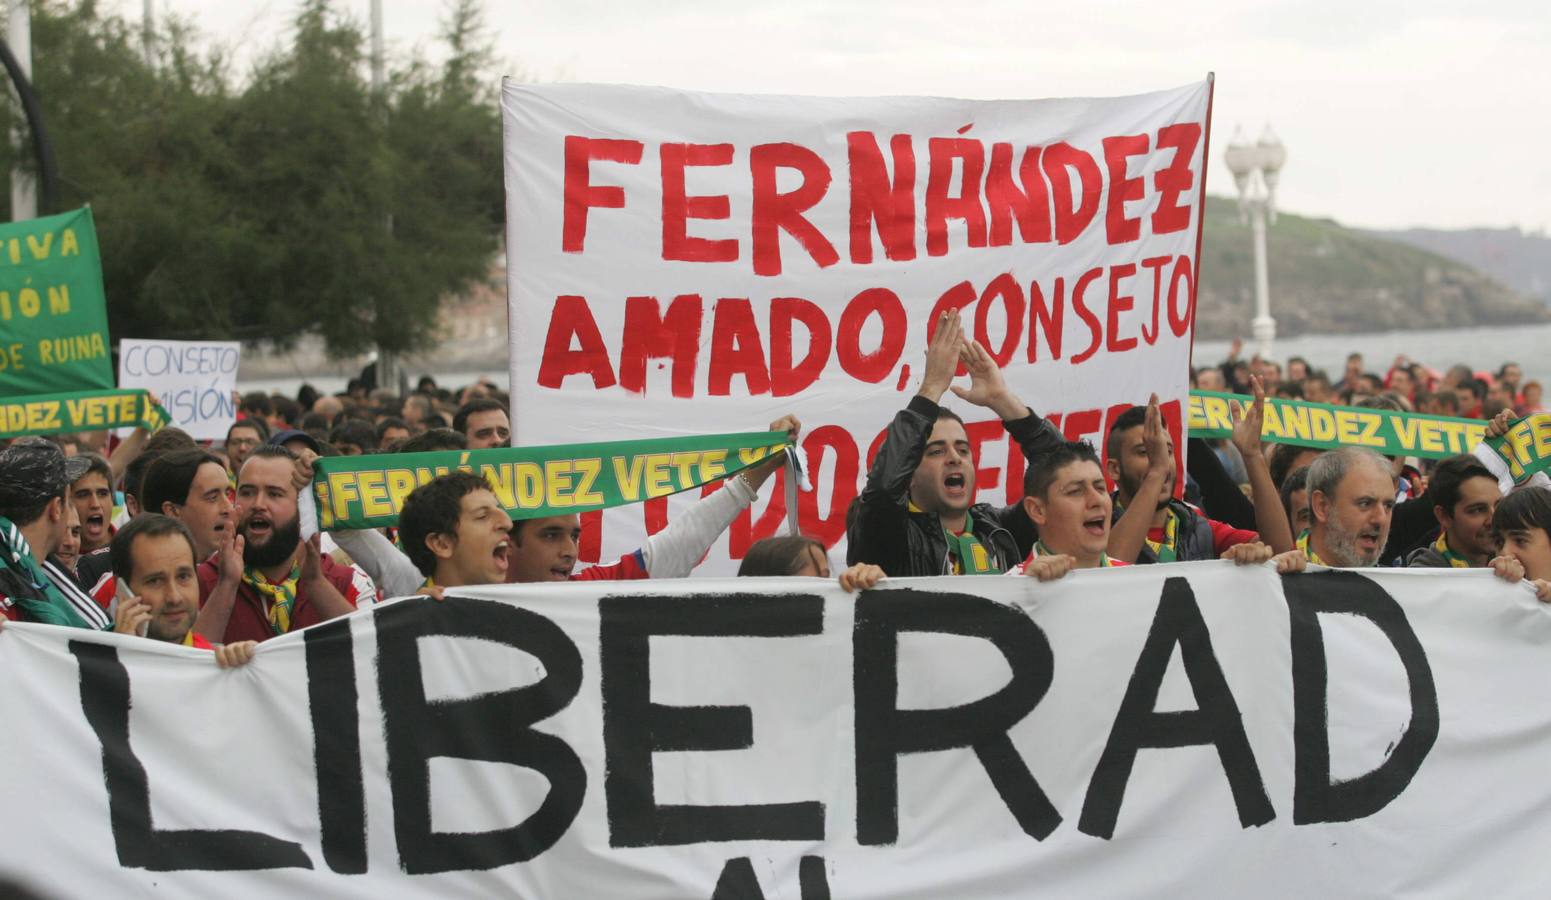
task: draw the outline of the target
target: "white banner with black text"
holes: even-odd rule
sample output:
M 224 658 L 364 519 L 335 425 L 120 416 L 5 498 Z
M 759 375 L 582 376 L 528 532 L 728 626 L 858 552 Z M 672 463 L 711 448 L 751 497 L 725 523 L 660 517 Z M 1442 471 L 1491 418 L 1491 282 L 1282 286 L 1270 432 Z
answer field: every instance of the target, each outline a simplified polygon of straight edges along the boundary
M 209 653 L 127 636 L 13 623 L 0 631 L 1 872 L 57 896 L 776 898 L 1546 896 L 1544 828 L 1551 805 L 1550 613 L 1526 590 L 1477 571 L 1322 571 L 1283 577 L 1266 568 L 1206 562 L 1076 573 L 1050 585 L 1015 576 L 901 580 L 852 597 L 827 581 L 763 578 L 456 588 L 451 599 L 395 602 L 264 643 L 249 666 L 220 671 Z

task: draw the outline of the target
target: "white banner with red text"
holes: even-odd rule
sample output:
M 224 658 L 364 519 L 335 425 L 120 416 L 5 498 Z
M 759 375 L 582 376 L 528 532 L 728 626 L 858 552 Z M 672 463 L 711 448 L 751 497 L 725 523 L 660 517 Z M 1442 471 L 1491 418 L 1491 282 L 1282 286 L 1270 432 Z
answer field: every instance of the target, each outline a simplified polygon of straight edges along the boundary
M 844 541 L 845 517 L 888 422 L 918 388 L 930 326 L 946 308 L 962 309 L 967 332 L 987 346 L 1017 394 L 1071 437 L 1100 438 L 1113 415 L 1158 393 L 1177 443 L 1188 385 L 1211 82 L 1123 98 L 981 101 L 932 98 L 826 98 L 704 94 L 643 87 L 503 84 L 511 380 L 516 442 L 526 445 L 753 430 L 791 411 L 800 417 L 815 490 L 798 496 L 800 529 L 833 547 Z M 948 396 L 948 405 L 964 416 L 977 456 L 979 501 L 1006 504 L 1020 499 L 1024 463 L 994 414 Z M 633 550 L 692 495 L 584 516 L 582 559 L 608 561 Z M 701 573 L 729 575 L 751 541 L 775 533 L 787 503 L 778 484 L 713 549 Z
M 134 637 L 24 624 L 0 629 L 0 746 L 8 776 L 0 781 L 0 872 L 57 896 L 767 898 L 1246 897 L 1545 897 L 1544 823 L 1550 803 L 1551 615 L 1528 591 L 1480 571 L 1371 570 L 1279 576 L 1267 568 L 1209 562 L 1078 572 L 1050 585 L 1019 577 L 900 580 L 852 597 L 824 579 L 721 579 L 487 587 L 382 605 L 262 644 L 250 665 L 220 671 L 209 653 Z

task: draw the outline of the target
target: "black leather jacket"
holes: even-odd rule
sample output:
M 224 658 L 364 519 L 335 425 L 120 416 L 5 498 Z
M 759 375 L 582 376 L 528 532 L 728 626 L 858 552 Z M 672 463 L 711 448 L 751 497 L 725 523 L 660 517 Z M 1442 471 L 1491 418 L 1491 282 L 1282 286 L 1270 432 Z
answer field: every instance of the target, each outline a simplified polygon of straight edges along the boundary
M 938 515 L 909 511 L 908 491 L 913 474 L 920 463 L 939 410 L 938 404 L 918 395 L 895 416 L 867 476 L 865 487 L 847 510 L 847 565 L 863 562 L 879 565 L 889 577 L 952 575 L 952 560 Z M 1037 537 L 1037 530 L 1019 503 L 1005 508 L 978 503 L 969 509 L 973 531 L 987 550 L 996 569 L 1004 572 L 1027 557 Z M 1031 465 L 1066 440 L 1056 428 L 1032 412 L 1023 418 L 1003 423 Z
M 1215 548 L 1215 537 L 1206 515 L 1177 499 L 1170 499 L 1167 504 L 1181 520 L 1177 536 L 1177 561 L 1213 560 L 1218 558 Z M 1138 557 L 1135 564 L 1151 564 L 1159 562 L 1156 553 L 1144 542 Z M 1114 509 L 1113 522 L 1118 522 L 1123 512 L 1117 503 Z

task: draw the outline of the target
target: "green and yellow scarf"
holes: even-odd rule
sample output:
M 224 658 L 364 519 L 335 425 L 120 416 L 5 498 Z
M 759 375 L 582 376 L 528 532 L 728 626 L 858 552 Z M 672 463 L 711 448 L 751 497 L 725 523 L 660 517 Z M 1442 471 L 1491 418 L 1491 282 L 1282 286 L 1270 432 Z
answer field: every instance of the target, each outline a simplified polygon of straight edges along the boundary
M 300 571 L 299 561 L 293 567 L 286 579 L 278 583 L 272 583 L 257 569 L 250 567 L 245 568 L 242 578 L 243 582 L 251 587 L 267 600 L 267 615 L 269 623 L 275 635 L 281 635 L 289 632 L 296 602 Z

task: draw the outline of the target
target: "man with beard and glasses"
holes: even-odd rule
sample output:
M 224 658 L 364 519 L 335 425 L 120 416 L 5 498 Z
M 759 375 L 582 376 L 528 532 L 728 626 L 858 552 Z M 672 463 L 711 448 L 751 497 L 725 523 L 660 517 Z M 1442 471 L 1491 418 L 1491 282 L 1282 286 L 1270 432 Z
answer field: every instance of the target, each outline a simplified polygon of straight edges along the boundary
M 244 664 L 252 660 L 257 644 L 251 640 L 216 646 L 193 630 L 198 609 L 199 587 L 195 565 L 195 542 L 189 529 L 176 519 L 152 512 L 136 517 L 118 531 L 110 546 L 113 568 L 121 594 L 114 627 L 117 632 L 214 652 L 216 664 L 224 669 Z
M 1321 455 L 1309 467 L 1307 486 L 1312 522 L 1309 532 L 1298 539 L 1298 545 L 1314 564 L 1340 568 L 1373 567 L 1379 562 L 1387 539 L 1395 504 L 1395 477 L 1390 461 L 1369 449 L 1343 447 Z
M 202 608 L 194 629 L 211 642 L 260 641 L 352 612 L 360 598 L 373 599 L 376 590 L 352 569 L 320 553 L 317 538 L 301 541 L 297 490 L 291 480 L 297 457 L 283 446 L 268 444 L 256 448 L 239 473 L 236 506 L 237 534 L 232 551 L 204 561 L 198 568 Z
M 1030 553 L 1037 532 L 1022 504 L 1001 508 L 975 502 L 975 460 L 962 418 L 938 403 L 949 389 L 962 400 L 996 413 L 1031 465 L 1065 442 L 1059 431 L 1035 414 L 1007 388 L 995 359 L 977 343 L 964 339 L 959 312 L 944 312 L 929 343 L 922 383 L 915 397 L 895 415 L 867 475 L 865 486 L 847 509 L 847 564 L 872 563 L 893 577 L 957 574 L 995 574 L 1007 571 Z M 951 384 L 960 361 L 964 363 L 972 380 L 968 389 Z
M 1474 455 L 1464 454 L 1441 460 L 1430 478 L 1428 491 L 1440 530 L 1436 539 L 1411 553 L 1405 560 L 1407 567 L 1460 568 L 1479 568 L 1488 566 L 1497 554 L 1497 542 L 1492 529 L 1493 514 L 1502 496 L 1497 479 Z
M 1220 558 L 1233 546 L 1263 540 L 1277 553 L 1294 549 L 1293 537 L 1282 512 L 1280 498 L 1263 453 L 1261 434 L 1265 396 L 1259 379 L 1252 379 L 1255 402 L 1234 425 L 1232 438 L 1249 474 L 1258 532 L 1235 527 L 1210 518 L 1200 510 L 1174 497 L 1176 466 L 1173 442 L 1163 425 L 1156 394 L 1146 407 L 1133 407 L 1115 418 L 1107 440 L 1107 471 L 1116 488 L 1113 500 L 1115 520 L 1108 550 L 1113 557 L 1143 564 Z
M 269 428 L 262 418 L 247 418 L 235 421 L 229 428 L 224 444 L 233 477 L 233 485 L 235 485 L 235 476 L 254 449 L 267 441 L 269 437 Z

